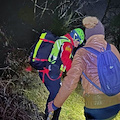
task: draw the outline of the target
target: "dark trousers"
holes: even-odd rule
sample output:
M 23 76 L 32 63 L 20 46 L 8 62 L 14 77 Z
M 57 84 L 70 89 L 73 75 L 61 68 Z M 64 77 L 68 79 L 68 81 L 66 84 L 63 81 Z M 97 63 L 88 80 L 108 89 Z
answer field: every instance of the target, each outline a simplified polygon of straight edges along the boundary
M 114 105 L 109 107 L 97 109 L 92 109 L 84 107 L 84 112 L 86 119 L 87 120 L 97 120 L 95 119 L 100 120 L 102 120 L 110 118 L 115 117 L 120 110 L 120 104 L 116 104 L 118 105 Z
M 48 102 L 49 102 L 53 100 L 54 100 L 54 99 L 56 96 L 61 86 L 60 84 L 61 80 L 62 79 L 58 79 L 54 81 L 50 80 L 47 76 L 48 75 L 45 75 L 45 79 L 44 83 L 46 87 L 49 92 L 49 95 L 47 100 L 45 112 L 46 116 L 47 117 L 49 113 L 48 112 L 48 106 L 47 108 Z M 61 109 L 60 107 L 59 110 L 58 108 L 55 112 L 54 110 L 53 120 L 58 120 Z M 40 78 L 42 79 L 42 73 L 39 73 Z M 53 76 L 52 78 L 54 78 Z

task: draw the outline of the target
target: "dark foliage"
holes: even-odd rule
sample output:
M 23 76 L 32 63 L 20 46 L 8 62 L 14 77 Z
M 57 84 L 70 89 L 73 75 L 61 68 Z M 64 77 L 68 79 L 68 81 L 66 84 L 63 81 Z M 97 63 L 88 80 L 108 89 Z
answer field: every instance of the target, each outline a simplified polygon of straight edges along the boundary
M 23 58 L 22 60 L 22 55 L 25 55 L 21 53 L 24 51 L 20 51 L 22 52 L 16 50 L 16 51 L 9 55 L 7 59 L 8 64 L 6 65 L 10 65 L 9 66 L 2 68 L 0 68 L 1 75 L 0 76 L 0 120 L 44 120 L 44 114 L 39 112 L 40 111 L 36 105 L 31 101 L 27 99 L 24 95 L 24 89 L 26 86 L 27 88 L 29 84 L 27 84 L 23 76 L 23 73 L 21 76 L 22 67 L 25 67 Z M 20 54 L 15 54 L 18 53 Z M 28 82 L 30 82 L 29 80 Z

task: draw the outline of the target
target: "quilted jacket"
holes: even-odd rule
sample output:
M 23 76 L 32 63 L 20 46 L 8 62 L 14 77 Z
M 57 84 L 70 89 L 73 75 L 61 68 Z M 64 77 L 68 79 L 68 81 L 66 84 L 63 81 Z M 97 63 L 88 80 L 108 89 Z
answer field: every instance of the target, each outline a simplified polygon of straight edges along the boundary
M 72 92 L 77 86 L 80 79 L 81 77 L 82 79 L 81 83 L 82 81 L 83 92 L 83 96 L 85 100 L 85 106 L 88 108 L 102 108 L 118 104 L 120 104 L 120 93 L 114 96 L 110 97 L 109 97 L 100 91 L 96 88 L 90 83 L 88 81 L 82 74 L 83 71 L 87 76 L 90 79 L 96 84 L 99 86 L 100 86 L 98 74 L 97 67 L 97 56 L 92 53 L 88 51 L 83 48 L 79 48 L 81 49 L 78 49 L 73 59 L 72 65 L 70 70 L 67 72 L 67 76 L 65 77 L 59 92 L 54 100 L 54 102 L 55 106 L 60 107 L 61 107 L 64 102 Z M 92 35 L 87 41 L 85 45 L 85 47 L 91 47 L 99 51 L 104 47 L 106 49 L 107 42 L 105 41 L 104 36 L 105 35 Z M 115 46 L 110 44 L 112 52 L 116 55 L 120 62 L 120 55 L 118 51 Z

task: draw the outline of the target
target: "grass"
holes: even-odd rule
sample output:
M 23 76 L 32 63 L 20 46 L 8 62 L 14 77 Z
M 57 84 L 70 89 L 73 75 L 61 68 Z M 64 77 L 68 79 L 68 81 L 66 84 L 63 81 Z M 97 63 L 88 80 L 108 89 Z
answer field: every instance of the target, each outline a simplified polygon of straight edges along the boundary
M 84 108 L 84 99 L 77 93 L 75 92 L 77 91 L 74 91 L 65 102 L 63 105 L 62 110 L 60 116 L 60 120 L 85 120 L 83 106 Z
M 30 77 L 26 78 L 31 80 L 30 86 L 28 83 L 29 87 L 26 87 L 28 88 L 24 90 L 24 94 L 28 99 L 32 101 L 37 105 L 40 110 L 40 112 L 44 112 L 46 101 L 48 96 L 48 92 L 44 85 L 37 74 L 38 73 L 31 73 L 27 75 Z

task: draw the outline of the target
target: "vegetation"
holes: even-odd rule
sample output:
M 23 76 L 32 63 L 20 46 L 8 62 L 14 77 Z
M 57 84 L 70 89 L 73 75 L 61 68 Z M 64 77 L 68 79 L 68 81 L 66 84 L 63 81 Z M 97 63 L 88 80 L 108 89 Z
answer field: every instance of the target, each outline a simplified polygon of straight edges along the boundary
M 0 68 L 0 119 L 3 120 L 43 120 L 43 116 L 42 115 L 39 111 L 39 110 L 42 111 L 40 108 L 39 109 L 35 103 L 34 105 L 34 102 L 29 100 L 24 94 L 26 90 L 26 88 L 33 88 L 35 85 L 31 83 L 33 82 L 34 83 L 35 82 L 34 80 L 31 82 L 31 79 L 28 78 L 30 78 L 32 74 L 25 74 L 25 71 L 23 70 L 22 69 L 23 66 L 21 65 L 23 64 L 22 59 L 19 58 L 21 54 L 17 55 L 12 53 L 8 58 L 9 66 L 2 68 Z M 18 58 L 16 61 L 16 57 Z
M 0 69 L 1 73 L 0 82 L 0 119 L 5 120 L 13 120 L 11 119 L 20 120 L 44 120 L 44 111 L 46 102 L 48 95 L 49 94 L 44 85 L 40 79 L 36 70 L 33 69 L 32 72 L 27 72 L 26 73 L 25 68 L 28 64 L 27 62 L 23 62 L 23 56 L 21 59 L 21 55 L 20 53 L 23 52 L 24 51 L 19 50 L 15 50 L 15 51 L 15 55 L 14 56 L 14 52 L 10 55 L 9 55 L 8 59 L 9 63 L 9 67 L 4 68 Z M 82 89 L 81 84 L 80 82 L 77 88 L 69 97 L 65 102 L 62 108 L 60 116 L 60 120 L 85 120 L 84 113 L 84 100 L 82 96 Z M 119 120 L 120 118 L 120 111 L 116 118 L 113 119 L 115 120 Z M 16 54 L 17 53 L 18 53 L 20 54 Z
M 13 9 L 14 13 L 10 12 L 5 6 L 2 7 L 6 9 L 0 11 L 4 11 L 3 18 L 1 16 L 0 35 L 0 48 L 2 48 L 0 51 L 1 58 L 0 61 L 0 65 L 3 65 L 5 62 L 5 67 L 0 68 L 0 119 L 3 120 L 44 120 L 44 111 L 47 98 L 49 94 L 44 85 L 41 81 L 38 75 L 37 71 L 33 70 L 32 72 L 26 72 L 24 68 L 28 65 L 27 61 L 28 51 L 26 51 L 27 47 L 31 46 L 32 42 L 30 40 L 34 41 L 33 34 L 27 32 L 23 32 L 28 28 L 30 32 L 35 33 L 35 36 L 39 35 L 40 31 L 44 28 L 50 30 L 57 35 L 62 35 L 74 28 L 78 27 L 82 27 L 81 22 L 82 18 L 84 18 L 87 12 L 83 14 L 82 9 L 86 6 L 100 2 L 100 0 L 91 1 L 87 1 L 81 2 L 83 0 L 48 0 L 41 2 L 43 0 L 29 0 L 29 2 L 24 0 L 18 2 L 22 4 L 22 6 L 19 10 L 18 14 L 16 14 L 16 10 Z M 120 23 L 120 4 L 116 4 L 114 0 L 108 0 L 108 5 L 105 13 L 102 20 L 105 26 L 106 30 L 106 36 L 107 40 L 111 42 L 120 50 L 120 27 L 119 29 Z M 60 116 L 60 120 L 85 120 L 84 113 L 84 100 L 82 96 L 82 90 L 80 82 L 77 89 L 71 94 L 62 107 L 62 110 Z M 114 119 L 115 120 L 120 120 L 120 111 Z M 8 3 L 11 11 L 11 5 L 8 0 L 5 5 Z M 11 16 L 10 18 L 5 11 L 9 11 L 8 12 Z M 20 43 L 21 40 L 23 47 L 22 49 Z M 19 15 L 19 22 L 16 20 Z M 17 8 L 17 5 L 16 5 L 12 8 Z M 13 24 L 13 28 L 9 26 Z M 20 28 L 24 25 L 24 29 Z M 20 30 L 18 33 L 15 31 Z M 12 16 L 18 16 L 15 18 Z M 25 41 L 26 40 L 26 47 L 25 45 Z M 21 35 L 18 37 L 15 36 Z M 24 39 L 25 35 L 26 39 Z M 19 42 L 18 38 L 20 39 Z M 19 46 L 20 48 L 16 47 Z M 49 27 L 48 25 L 49 22 Z

